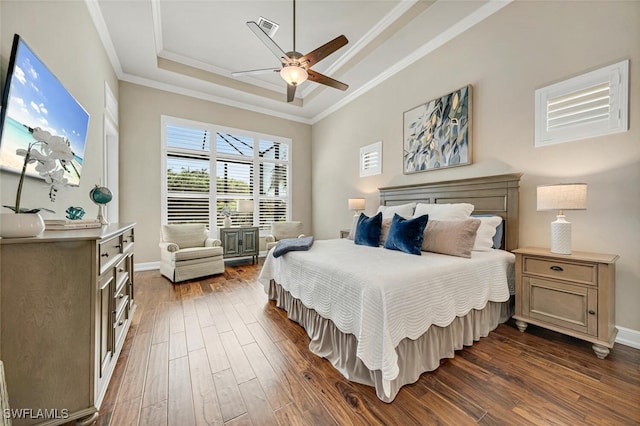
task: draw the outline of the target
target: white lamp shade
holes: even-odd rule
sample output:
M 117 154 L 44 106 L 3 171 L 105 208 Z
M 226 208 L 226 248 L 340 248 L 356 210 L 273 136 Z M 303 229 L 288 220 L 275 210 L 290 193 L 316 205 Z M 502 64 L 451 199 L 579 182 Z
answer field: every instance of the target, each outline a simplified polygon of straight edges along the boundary
M 254 205 L 253 200 L 238 200 L 237 205 L 237 212 L 244 213 L 250 213 L 254 211 Z
M 586 210 L 587 185 L 583 183 L 573 183 L 571 184 L 542 185 L 537 187 L 537 211 L 550 210 Z
M 559 212 L 555 221 L 551 223 L 551 243 L 550 252 L 557 254 L 563 254 L 567 255 L 571 254 L 571 223 L 566 220 L 562 210 L 586 210 L 587 185 L 583 183 L 544 185 L 537 187 L 537 211 L 550 210 L 558 210 Z
M 307 72 L 304 68 L 294 65 L 290 65 L 282 68 L 280 72 L 281 77 L 290 85 L 297 85 L 307 80 L 308 76 Z
M 348 200 L 348 204 L 349 210 L 359 211 L 360 210 L 364 210 L 365 208 L 365 199 L 363 198 L 351 198 Z

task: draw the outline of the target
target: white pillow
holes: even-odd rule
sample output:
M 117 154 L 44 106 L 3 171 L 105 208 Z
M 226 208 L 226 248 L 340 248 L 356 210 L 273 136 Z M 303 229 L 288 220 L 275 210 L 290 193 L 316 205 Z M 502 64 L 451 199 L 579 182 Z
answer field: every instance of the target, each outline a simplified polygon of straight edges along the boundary
M 469 218 L 474 209 L 474 205 L 467 203 L 437 204 L 418 203 L 415 210 L 413 217 L 418 217 L 428 213 L 429 217 L 429 220 L 463 220 Z
M 480 219 L 481 223 L 476 234 L 476 238 L 473 249 L 475 251 L 491 251 L 494 245 L 493 238 L 496 232 L 497 227 L 502 223 L 502 218 L 499 216 L 492 216 L 490 217 L 473 217 L 476 219 Z
M 355 238 L 355 234 L 357 223 L 359 216 L 360 215 L 354 215 L 352 221 L 352 223 L 347 239 L 352 240 L 356 239 Z
M 416 207 L 416 202 L 393 206 L 386 206 L 380 205 L 376 213 L 382 212 L 382 219 L 392 219 L 396 213 L 406 219 L 411 218 L 413 214 Z

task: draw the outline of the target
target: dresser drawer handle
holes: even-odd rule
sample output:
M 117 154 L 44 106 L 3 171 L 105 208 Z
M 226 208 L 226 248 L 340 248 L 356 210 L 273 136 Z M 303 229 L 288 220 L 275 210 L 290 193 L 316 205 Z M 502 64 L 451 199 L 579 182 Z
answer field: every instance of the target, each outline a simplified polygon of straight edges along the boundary
M 558 266 L 555 265 L 550 267 L 551 270 L 556 271 L 562 272 L 563 270 L 563 268 L 559 266 Z
M 589 310 L 588 312 L 590 315 L 594 315 L 597 313 L 593 310 Z
M 109 253 L 107 252 L 104 253 L 100 256 L 105 257 L 109 257 Z
M 124 323 L 123 319 L 122 321 L 121 319 L 118 323 L 118 326 L 122 326 Z
M 123 272 L 126 270 L 123 268 L 119 268 L 118 272 Z

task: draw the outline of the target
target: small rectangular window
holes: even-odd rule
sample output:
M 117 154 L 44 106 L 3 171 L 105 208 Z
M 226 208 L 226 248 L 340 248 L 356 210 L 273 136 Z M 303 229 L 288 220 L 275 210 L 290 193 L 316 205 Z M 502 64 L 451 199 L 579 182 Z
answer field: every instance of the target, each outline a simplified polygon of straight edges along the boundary
M 379 141 L 370 145 L 360 148 L 360 177 L 382 174 L 382 141 Z
M 535 95 L 535 146 L 542 146 L 609 134 L 628 131 L 628 72 L 629 60 L 621 62 L 536 90 Z

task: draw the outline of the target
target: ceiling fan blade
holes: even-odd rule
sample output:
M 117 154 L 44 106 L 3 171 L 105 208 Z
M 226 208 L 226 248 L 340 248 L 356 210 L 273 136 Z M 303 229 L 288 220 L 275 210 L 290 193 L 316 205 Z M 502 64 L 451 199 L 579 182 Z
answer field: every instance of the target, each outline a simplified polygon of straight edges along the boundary
M 312 66 L 316 63 L 328 56 L 348 43 L 347 38 L 343 35 L 341 35 L 300 58 L 299 61 L 302 64 L 307 63 L 306 66 L 308 68 Z
M 247 75 L 251 75 L 266 74 L 274 72 L 278 72 L 282 69 L 280 68 L 269 68 L 265 69 L 261 69 L 251 70 L 232 72 L 231 75 L 234 77 L 244 76 Z
M 331 78 L 319 73 L 312 70 L 307 70 L 308 74 L 308 80 L 321 84 L 338 89 L 343 91 L 347 90 L 349 86 L 346 84 Z
M 250 21 L 246 23 L 246 24 L 256 35 L 272 52 L 280 61 L 287 64 L 291 62 L 291 58 L 289 58 L 286 54 L 254 21 Z
M 295 85 L 287 84 L 287 102 L 291 102 L 294 100 L 296 88 L 297 86 Z

